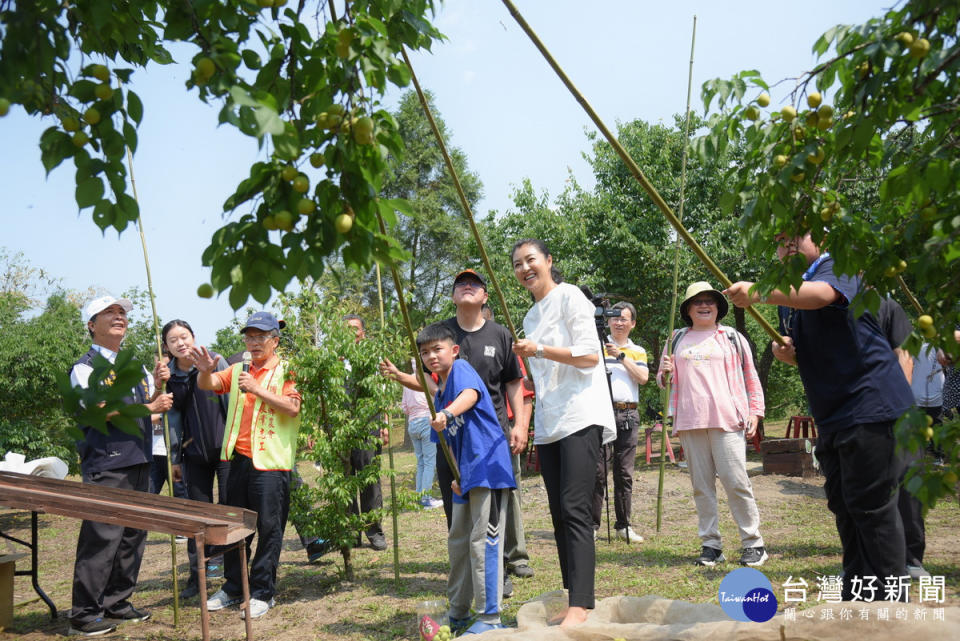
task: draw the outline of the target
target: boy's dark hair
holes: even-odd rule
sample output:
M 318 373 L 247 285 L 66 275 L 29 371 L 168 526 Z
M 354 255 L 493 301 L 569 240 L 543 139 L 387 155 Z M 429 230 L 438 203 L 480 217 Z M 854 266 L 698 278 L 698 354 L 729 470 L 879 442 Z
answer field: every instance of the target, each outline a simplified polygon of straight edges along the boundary
M 416 338 L 416 342 L 418 349 L 426 344 L 438 341 L 449 341 L 456 344 L 456 337 L 452 329 L 444 323 L 440 322 L 435 322 L 421 330 Z

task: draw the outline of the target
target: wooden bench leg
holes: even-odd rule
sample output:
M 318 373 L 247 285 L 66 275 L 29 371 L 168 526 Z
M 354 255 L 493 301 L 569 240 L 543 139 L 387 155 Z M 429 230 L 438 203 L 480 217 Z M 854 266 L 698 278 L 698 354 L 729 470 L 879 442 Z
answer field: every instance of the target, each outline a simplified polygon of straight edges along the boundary
M 209 641 L 209 613 L 207 607 L 206 555 L 205 554 L 205 538 L 201 532 L 194 539 L 197 551 L 197 560 L 198 582 L 201 616 L 201 623 L 202 637 L 203 641 Z
M 252 641 L 254 637 L 252 633 L 252 620 L 250 610 L 250 597 L 247 560 L 246 539 L 241 539 L 238 543 L 239 547 L 243 601 L 242 607 L 244 614 L 246 637 L 248 641 Z
M 662 437 L 666 439 L 666 447 L 669 458 L 672 463 L 676 463 L 674 451 L 672 446 L 672 442 L 669 436 L 665 430 L 661 427 Z
M 51 620 L 57 620 L 57 608 L 53 602 L 40 587 L 38 579 L 39 556 L 38 535 L 38 513 L 35 511 L 31 511 L 31 543 L 26 542 L 1 532 L 0 537 L 31 549 L 31 566 L 29 570 L 14 570 L 14 576 L 30 576 L 33 589 L 38 596 L 47 606 L 51 615 Z

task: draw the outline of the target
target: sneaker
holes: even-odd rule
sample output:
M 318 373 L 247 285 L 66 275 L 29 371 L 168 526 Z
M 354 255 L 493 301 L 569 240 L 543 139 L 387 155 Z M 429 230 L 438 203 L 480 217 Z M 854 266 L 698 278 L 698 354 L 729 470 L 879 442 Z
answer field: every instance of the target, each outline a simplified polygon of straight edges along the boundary
M 275 602 L 272 597 L 268 602 L 255 598 L 251 598 L 249 604 L 250 613 L 251 619 L 256 619 L 265 615 L 269 610 L 271 608 L 275 606 Z M 241 618 L 245 618 L 246 612 L 241 609 Z
M 320 538 L 318 538 L 307 545 L 305 549 L 308 555 L 308 563 L 314 563 L 319 561 L 322 556 L 334 549 L 333 543 L 327 540 Z
M 915 565 L 909 565 L 909 563 L 906 567 L 908 573 L 911 579 L 918 580 L 922 577 L 930 577 L 931 575 L 923 566 L 919 564 Z
M 421 505 L 426 509 L 434 509 L 439 508 L 443 506 L 442 500 L 435 498 L 431 496 L 425 496 L 421 501 Z
M 207 607 L 208 611 L 217 611 L 241 603 L 243 599 L 240 595 L 233 596 L 228 594 L 222 589 L 220 589 L 211 597 L 207 601 Z
M 503 583 L 502 598 L 506 599 L 510 598 L 513 594 L 514 589 L 512 581 L 509 574 L 505 574 Z
M 452 633 L 455 635 L 462 633 L 470 626 L 473 621 L 472 618 L 468 617 L 461 619 L 450 616 L 448 616 L 449 624 Z
M 188 583 L 181 592 L 179 596 L 181 600 L 186 600 L 194 597 L 199 594 L 199 589 L 197 583 Z
M 106 621 L 102 617 L 97 619 L 81 624 L 71 620 L 68 631 L 68 635 L 75 635 L 91 637 L 109 634 L 113 632 L 117 629 L 117 625 Z
M 593 531 L 593 539 L 595 542 L 599 540 L 599 536 L 598 531 L 599 530 L 595 529 Z
M 758 547 L 744 548 L 740 560 L 740 564 L 746 566 L 761 566 L 769 558 L 763 546 Z
M 703 545 L 700 556 L 695 562 L 696 565 L 711 567 L 726 560 L 721 550 Z
M 495 623 L 488 623 L 481 621 L 476 621 L 462 633 L 462 635 L 475 634 L 480 634 L 492 630 L 506 629 L 506 626 L 499 622 Z
M 381 551 L 386 550 L 388 546 L 385 538 L 382 533 L 376 533 L 367 536 L 372 548 L 377 551 Z
M 524 565 L 508 566 L 508 573 L 519 578 L 530 578 L 534 576 L 534 571 L 529 565 L 523 564 Z
M 107 618 L 125 622 L 139 622 L 148 620 L 151 616 L 150 612 L 143 610 L 139 610 L 131 605 L 127 608 L 117 613 L 106 613 Z
M 644 538 L 640 535 L 631 529 L 633 528 L 629 527 L 617 529 L 616 534 L 619 539 L 627 541 L 631 543 L 642 543 Z
M 206 570 L 206 574 L 208 579 L 219 579 L 224 577 L 224 571 L 222 565 L 214 564 L 208 564 Z

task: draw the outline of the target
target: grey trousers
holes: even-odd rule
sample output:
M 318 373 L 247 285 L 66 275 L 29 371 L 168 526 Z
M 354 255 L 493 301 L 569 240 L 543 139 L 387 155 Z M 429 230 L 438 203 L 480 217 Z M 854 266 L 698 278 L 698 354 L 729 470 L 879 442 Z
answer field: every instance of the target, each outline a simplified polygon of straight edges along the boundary
M 511 455 L 515 481 L 518 489 L 504 491 L 508 506 L 505 517 L 504 550 L 504 560 L 507 567 L 514 568 L 529 565 L 529 557 L 526 546 L 521 508 L 520 491 L 521 472 L 520 455 Z
M 759 530 L 760 517 L 746 468 L 744 431 L 729 432 L 719 429 L 680 430 L 679 435 L 688 463 L 698 517 L 698 531 L 702 545 L 722 550 L 722 543 L 718 522 L 716 479 L 718 475 L 726 493 L 729 507 L 738 528 L 743 548 L 765 546 Z
M 488 488 L 477 487 L 469 490 L 467 503 L 454 502 L 452 508 L 452 521 L 448 536 L 448 550 L 450 565 L 448 583 L 449 615 L 458 619 L 468 618 L 472 603 L 479 620 L 489 623 L 499 623 L 502 604 L 503 572 L 503 532 L 508 510 L 506 496 L 510 490 L 492 490 Z

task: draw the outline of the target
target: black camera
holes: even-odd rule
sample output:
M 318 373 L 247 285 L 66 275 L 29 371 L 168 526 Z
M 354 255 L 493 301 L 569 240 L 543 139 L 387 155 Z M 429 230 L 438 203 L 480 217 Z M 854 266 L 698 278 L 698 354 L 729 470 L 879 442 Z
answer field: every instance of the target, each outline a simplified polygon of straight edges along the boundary
M 609 298 L 603 294 L 594 295 L 588 287 L 584 286 L 581 289 L 588 299 L 594 304 L 595 308 L 594 315 L 595 319 L 601 319 L 621 316 L 621 309 L 611 309 Z

